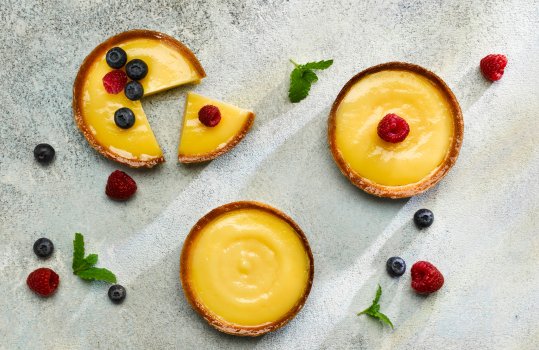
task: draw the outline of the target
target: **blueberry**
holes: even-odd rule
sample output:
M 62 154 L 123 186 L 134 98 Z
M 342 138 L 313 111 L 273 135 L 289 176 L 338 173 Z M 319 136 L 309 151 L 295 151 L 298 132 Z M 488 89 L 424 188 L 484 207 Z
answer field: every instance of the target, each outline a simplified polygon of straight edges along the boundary
M 118 304 L 123 302 L 123 301 L 126 297 L 126 290 L 123 286 L 119 285 L 113 285 L 109 288 L 108 293 L 109 299 L 113 302 Z
M 132 110 L 126 107 L 117 110 L 114 114 L 114 120 L 117 126 L 123 129 L 127 129 L 133 126 L 135 122 L 135 116 Z
M 419 209 L 414 215 L 414 221 L 417 227 L 421 229 L 422 228 L 426 228 L 432 225 L 434 218 L 433 212 L 428 209 Z
M 147 64 L 143 61 L 139 59 L 134 59 L 130 61 L 129 61 L 126 66 L 126 73 L 129 78 L 133 80 L 140 80 L 144 78 L 147 74 L 148 72 L 148 68 Z
M 36 159 L 39 163 L 46 164 L 50 163 L 54 158 L 55 154 L 55 151 L 53 147 L 48 144 L 38 144 L 34 149 L 34 155 Z
M 33 249 L 35 254 L 40 257 L 45 258 L 46 258 L 53 254 L 54 248 L 53 242 L 46 238 L 40 238 L 34 242 Z
M 144 90 L 142 85 L 137 81 L 132 81 L 128 83 L 127 83 L 124 89 L 124 92 L 127 98 L 133 101 L 141 99 L 144 93 Z
M 387 272 L 393 277 L 397 277 L 401 276 L 405 273 L 406 269 L 406 264 L 404 260 L 402 258 L 398 257 L 392 257 L 387 260 L 386 265 Z
M 113 47 L 113 48 L 109 50 L 106 54 L 106 61 L 107 63 L 111 68 L 118 69 L 122 67 L 126 64 L 127 60 L 127 55 L 125 51 L 119 47 Z

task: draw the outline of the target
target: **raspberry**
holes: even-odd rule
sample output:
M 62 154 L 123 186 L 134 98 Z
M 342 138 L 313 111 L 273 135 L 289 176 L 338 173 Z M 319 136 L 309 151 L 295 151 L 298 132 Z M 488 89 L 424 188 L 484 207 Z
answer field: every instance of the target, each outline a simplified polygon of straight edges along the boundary
M 106 74 L 102 79 L 105 90 L 110 94 L 117 94 L 122 91 L 123 91 L 128 79 L 128 78 L 125 72 L 121 70 L 113 70 Z
M 412 287 L 417 293 L 422 294 L 429 294 L 437 291 L 443 286 L 444 282 L 444 278 L 440 271 L 436 267 L 430 263 L 425 261 L 418 261 L 413 265 L 411 269 L 412 283 L 411 282 Z
M 485 78 L 491 81 L 495 81 L 500 80 L 504 73 L 504 69 L 507 64 L 507 56 L 500 54 L 490 54 L 483 58 L 480 62 L 480 68 L 482 73 Z
M 27 284 L 30 289 L 40 296 L 47 297 L 53 294 L 56 290 L 59 284 L 60 280 L 58 275 L 52 270 L 48 268 L 39 268 L 32 272 L 31 272 L 27 278 Z
M 199 110 L 198 115 L 200 122 L 206 126 L 210 127 L 214 127 L 215 126 L 220 122 L 221 118 L 221 114 L 219 108 L 215 106 L 211 105 L 205 105 Z
M 387 114 L 379 123 L 377 128 L 377 132 L 380 138 L 388 142 L 395 143 L 402 142 L 406 138 L 409 133 L 410 129 L 408 123 L 402 118 L 395 114 Z
M 117 170 L 112 172 L 108 179 L 105 193 L 111 198 L 117 200 L 127 200 L 136 192 L 137 188 L 136 182 L 128 175 L 122 171 Z

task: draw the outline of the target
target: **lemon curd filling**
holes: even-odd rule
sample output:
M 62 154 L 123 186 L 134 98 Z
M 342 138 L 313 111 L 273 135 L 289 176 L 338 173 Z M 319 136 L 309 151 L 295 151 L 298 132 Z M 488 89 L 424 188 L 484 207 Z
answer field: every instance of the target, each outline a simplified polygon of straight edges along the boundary
M 187 156 L 194 156 L 207 154 L 225 147 L 243 128 L 249 117 L 252 112 L 219 101 L 213 100 L 195 93 L 189 92 L 187 97 L 180 142 L 178 151 L 180 155 Z M 219 108 L 221 115 L 221 120 L 215 127 L 208 127 L 201 123 L 198 118 L 198 112 L 204 105 L 213 105 Z
M 121 156 L 130 159 L 148 160 L 161 157 L 162 152 L 150 127 L 140 101 L 129 101 L 123 92 L 116 94 L 110 94 L 106 92 L 102 80 L 105 75 L 112 70 L 107 64 L 105 58 L 106 50 L 96 60 L 89 70 L 83 87 L 82 110 L 85 121 L 94 137 L 100 145 Z M 133 39 L 117 45 L 125 50 L 129 60 L 136 58 L 141 59 L 148 65 L 148 75 L 140 81 L 144 88 L 144 96 L 187 83 L 200 81 L 200 77 L 192 66 L 177 49 L 158 39 Z M 129 107 L 135 113 L 135 124 L 130 129 L 121 129 L 114 123 L 114 112 L 121 107 Z
M 310 262 L 308 254 L 297 233 L 286 221 L 275 215 L 259 209 L 238 209 L 221 215 L 205 226 L 193 241 L 187 261 L 190 284 L 197 303 L 201 303 L 210 313 L 228 323 L 244 326 L 261 326 L 281 319 L 300 301 L 306 290 L 310 271 Z
M 444 95 L 436 85 L 427 78 L 419 74 L 408 71 L 394 70 L 386 70 L 367 75 L 354 84 L 345 95 L 336 112 L 336 145 L 344 160 L 357 174 L 378 184 L 389 186 L 398 186 L 412 184 L 420 181 L 434 171 L 442 164 L 448 153 L 454 136 L 454 120 L 450 105 Z M 406 120 L 410 128 L 409 134 L 404 141 L 395 144 L 384 141 L 377 135 L 377 127 L 380 120 L 389 113 L 394 113 Z

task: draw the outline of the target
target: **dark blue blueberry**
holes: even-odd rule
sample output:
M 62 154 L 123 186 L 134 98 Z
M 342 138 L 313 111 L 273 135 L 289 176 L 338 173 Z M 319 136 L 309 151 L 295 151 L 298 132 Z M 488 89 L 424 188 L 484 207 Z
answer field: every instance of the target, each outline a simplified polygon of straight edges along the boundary
M 113 302 L 118 304 L 123 302 L 126 297 L 126 290 L 123 286 L 119 285 L 113 285 L 109 288 L 108 293 L 109 299 Z
M 143 61 L 139 59 L 134 59 L 130 61 L 129 61 L 126 66 L 126 73 L 129 78 L 133 80 L 140 80 L 144 78 L 147 74 L 148 72 L 148 68 L 147 64 Z
M 432 225 L 432 224 L 434 220 L 434 216 L 432 212 L 428 209 L 419 209 L 414 215 L 414 221 L 417 227 L 421 229 L 422 228 L 426 228 Z
M 117 110 L 114 114 L 114 120 L 117 126 L 123 129 L 127 129 L 133 126 L 135 122 L 135 116 L 132 110 L 126 107 Z
M 127 56 L 126 52 L 122 49 L 118 47 L 113 47 L 113 48 L 109 50 L 106 54 L 106 61 L 107 63 L 111 68 L 118 69 L 122 67 L 126 64 L 127 60 Z
M 46 164 L 50 163 L 54 158 L 55 154 L 55 151 L 53 147 L 48 144 L 38 144 L 34 149 L 34 155 L 36 159 L 39 163 Z
M 124 89 L 124 92 L 127 98 L 133 101 L 141 99 L 144 93 L 144 90 L 142 85 L 137 81 L 129 81 L 131 82 L 127 83 Z
M 36 255 L 40 257 L 45 258 L 46 258 L 53 254 L 54 248 L 53 242 L 46 238 L 38 238 L 40 239 L 36 240 L 33 246 L 33 249 Z
M 402 258 L 398 257 L 392 257 L 387 260 L 386 265 L 387 272 L 393 277 L 397 277 L 401 276 L 405 273 L 406 269 L 406 264 L 404 260 Z

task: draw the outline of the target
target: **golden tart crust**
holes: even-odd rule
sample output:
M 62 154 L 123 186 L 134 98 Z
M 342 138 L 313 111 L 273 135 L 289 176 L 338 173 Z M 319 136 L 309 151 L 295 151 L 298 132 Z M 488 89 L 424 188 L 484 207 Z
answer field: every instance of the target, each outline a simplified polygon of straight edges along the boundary
M 432 72 L 420 66 L 412 64 L 400 62 L 390 62 L 371 67 L 364 70 L 353 77 L 344 85 L 333 104 L 329 115 L 328 124 L 328 139 L 329 145 L 332 155 L 340 170 L 353 184 L 368 193 L 379 197 L 398 198 L 405 198 L 410 197 L 425 191 L 440 181 L 452 167 L 456 161 L 462 144 L 464 129 L 464 125 L 462 113 L 460 106 L 456 98 L 450 89 L 441 78 Z M 453 118 L 454 126 L 453 137 L 447 153 L 443 162 L 428 175 L 420 181 L 411 184 L 394 186 L 382 185 L 362 176 L 350 167 L 343 157 L 337 145 L 336 138 L 336 115 L 339 107 L 344 98 L 352 87 L 363 78 L 371 74 L 388 70 L 406 71 L 418 74 L 426 78 L 435 85 L 438 90 L 443 94 L 450 107 Z
M 222 332 L 233 335 L 255 337 L 278 329 L 282 327 L 295 317 L 298 312 L 303 308 L 311 289 L 314 276 L 314 259 L 309 244 L 305 235 L 301 229 L 290 217 L 279 210 L 263 203 L 252 201 L 239 201 L 226 204 L 214 209 L 202 217 L 193 227 L 186 238 L 182 250 L 180 260 L 180 279 L 185 296 L 187 300 L 194 310 L 199 314 L 213 327 Z M 309 275 L 305 289 L 301 298 L 289 312 L 276 321 L 260 326 L 243 326 L 229 323 L 221 319 L 216 317 L 199 302 L 198 302 L 190 282 L 190 272 L 188 268 L 188 257 L 194 241 L 197 236 L 205 226 L 223 214 L 240 209 L 256 209 L 264 211 L 281 219 L 290 225 L 297 234 L 309 259 Z
M 168 35 L 155 31 L 139 29 L 135 29 L 118 34 L 108 39 L 97 46 L 93 50 L 84 60 L 80 67 L 73 86 L 73 100 L 72 105 L 75 121 L 79 129 L 93 148 L 106 157 L 114 161 L 136 168 L 143 167 L 150 168 L 165 161 L 163 156 L 146 160 L 136 159 L 129 159 L 111 151 L 99 143 L 91 131 L 84 119 L 82 106 L 82 102 L 85 82 L 89 73 L 90 69 L 98 57 L 104 55 L 109 49 L 126 41 L 138 39 L 156 39 L 164 42 L 178 51 L 183 57 L 187 59 L 201 79 L 206 76 L 204 69 L 194 54 L 183 43 Z

